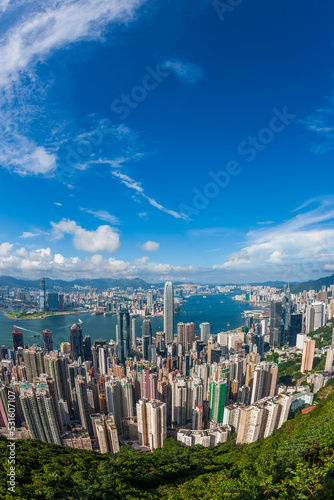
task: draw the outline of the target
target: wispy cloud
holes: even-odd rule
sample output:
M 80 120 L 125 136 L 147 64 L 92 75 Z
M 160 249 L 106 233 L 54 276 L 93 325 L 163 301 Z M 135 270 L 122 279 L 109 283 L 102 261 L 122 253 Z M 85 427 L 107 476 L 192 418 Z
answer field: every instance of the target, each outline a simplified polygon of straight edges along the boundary
M 226 227 L 213 227 L 211 228 L 207 228 L 193 229 L 188 231 L 188 235 L 193 237 L 214 236 L 223 236 L 225 237 L 231 234 L 234 231 L 230 228 Z
M 300 120 L 300 123 L 309 131 L 313 133 L 317 136 L 317 142 L 312 142 L 308 147 L 311 152 L 315 154 L 323 154 L 334 149 L 334 103 L 330 101 L 327 107 L 318 109 L 312 114 L 308 116 L 306 120 Z
M 114 225 L 119 225 L 120 223 L 119 219 L 115 216 L 104 210 L 99 210 L 95 211 L 87 208 L 80 207 L 80 210 L 86 213 L 93 215 L 94 217 L 106 222 L 108 222 Z
M 270 225 L 274 223 L 274 221 L 260 221 L 256 223 L 259 225 Z
M 173 59 L 169 60 L 163 61 L 162 68 L 166 69 L 174 73 L 177 78 L 182 82 L 188 84 L 195 84 L 201 80 L 203 76 L 203 71 L 201 67 L 191 62 L 183 61 L 179 59 Z
M 134 180 L 127 175 L 117 171 L 111 171 L 112 175 L 120 180 L 122 184 L 126 186 L 130 189 L 135 191 L 139 195 L 148 201 L 149 204 L 157 209 L 166 213 L 178 219 L 188 220 L 188 216 L 182 213 L 171 210 L 166 208 L 155 200 L 146 195 L 142 186 L 141 183 Z
M 34 238 L 40 236 L 40 233 L 38 232 L 23 232 L 21 236 L 19 237 L 23 239 Z
M 54 52 L 77 42 L 101 39 L 107 26 L 111 23 L 126 24 L 135 18 L 139 9 L 147 0 L 108 0 L 60 0 L 52 3 L 44 1 L 32 2 L 23 2 L 19 0 L 10 2 L 2 0 L 0 4 L 0 12 L 10 8 L 18 14 L 8 17 L 8 28 L 0 37 L 0 58 L 1 62 L 0 83 L 1 104 L 0 123 L 0 165 L 20 175 L 35 175 L 48 176 L 53 175 L 58 165 L 58 157 L 59 137 L 56 141 L 42 133 L 41 126 L 38 140 L 28 126 L 37 118 L 48 116 L 48 131 L 52 120 L 48 113 L 43 113 L 43 99 L 36 99 L 37 93 L 47 93 L 49 84 L 39 82 L 37 71 L 38 63 L 46 61 Z M 18 9 L 24 9 L 24 16 Z

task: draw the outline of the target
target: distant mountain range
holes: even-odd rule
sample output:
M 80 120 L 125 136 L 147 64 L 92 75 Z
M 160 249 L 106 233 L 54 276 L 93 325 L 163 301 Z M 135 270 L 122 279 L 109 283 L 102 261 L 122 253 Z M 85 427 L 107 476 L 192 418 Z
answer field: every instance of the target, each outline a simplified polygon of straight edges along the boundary
M 60 287 L 65 291 L 72 290 L 76 284 L 83 287 L 87 286 L 101 290 L 105 290 L 109 288 L 119 287 L 123 289 L 130 287 L 138 289 L 140 287 L 144 289 L 150 288 L 150 285 L 145 281 L 139 278 L 129 279 L 81 279 L 70 281 L 56 280 L 45 278 L 46 289 L 52 289 L 55 287 Z M 27 280 L 19 279 L 8 276 L 0 276 L 0 286 L 7 286 L 11 288 L 23 288 L 38 289 L 40 285 L 40 280 Z
M 332 276 L 323 277 L 316 280 L 313 280 L 306 282 L 294 284 L 294 285 L 290 287 L 291 292 L 296 293 L 313 289 L 317 291 L 321 290 L 322 286 L 326 286 L 327 287 L 331 285 L 334 285 L 334 274 L 330 275 Z
M 94 288 L 100 291 L 110 288 L 118 287 L 122 289 L 131 288 L 137 289 L 141 288 L 145 290 L 150 288 L 151 284 L 140 278 L 129 279 L 123 278 L 118 279 L 114 278 L 86 279 L 78 279 L 70 281 L 60 280 L 54 280 L 49 278 L 45 278 L 46 289 L 51 291 L 55 287 L 60 287 L 65 291 L 73 290 L 75 285 Z M 291 292 L 296 293 L 313 289 L 317 291 L 321 290 L 322 286 L 326 286 L 334 285 L 334 273 L 333 275 L 301 283 L 290 283 L 290 288 Z M 0 276 L 0 286 L 7 286 L 11 288 L 21 288 L 38 289 L 40 284 L 40 280 L 25 280 L 7 276 Z M 267 282 L 249 283 L 253 286 L 267 286 L 281 288 L 288 283 L 281 281 L 265 281 Z M 154 284 L 155 287 L 159 288 L 163 287 L 164 282 Z M 174 286 L 182 285 L 182 282 L 173 282 Z M 187 281 L 188 285 L 193 283 Z
M 281 288 L 285 285 L 287 285 L 287 282 L 279 281 L 265 281 L 267 282 L 250 283 L 251 286 L 267 286 L 272 287 Z M 290 290 L 291 288 L 291 282 L 290 284 Z M 295 282 L 292 284 L 296 284 Z

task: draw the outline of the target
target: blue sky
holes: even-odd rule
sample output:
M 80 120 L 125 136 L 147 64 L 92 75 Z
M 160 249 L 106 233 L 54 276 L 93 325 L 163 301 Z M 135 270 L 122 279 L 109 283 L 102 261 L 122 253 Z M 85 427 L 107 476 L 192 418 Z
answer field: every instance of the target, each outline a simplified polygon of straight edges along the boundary
M 0 0 L 0 100 L 0 274 L 37 278 L 42 275 L 65 278 L 111 276 L 142 277 L 152 282 L 168 279 L 218 283 L 272 280 L 303 281 L 334 272 L 334 219 L 333 178 L 334 123 L 333 79 L 334 61 L 333 4 L 304 0 L 302 10 L 298 3 L 285 1 L 218 1 L 90 0 L 42 1 Z

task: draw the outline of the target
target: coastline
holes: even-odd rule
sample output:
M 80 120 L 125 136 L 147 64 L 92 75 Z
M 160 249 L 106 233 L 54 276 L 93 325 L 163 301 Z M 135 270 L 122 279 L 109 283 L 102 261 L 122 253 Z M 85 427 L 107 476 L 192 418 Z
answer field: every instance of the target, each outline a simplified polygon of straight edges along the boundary
M 19 321 L 38 320 L 42 320 L 56 316 L 62 316 L 80 314 L 85 314 L 89 312 L 91 312 L 87 310 L 75 310 L 71 311 L 57 311 L 51 314 L 41 315 L 25 315 L 22 317 L 14 317 L 3 311 L 1 311 L 6 318 L 12 320 Z M 9 314 L 13 314 L 15 313 L 11 313 Z

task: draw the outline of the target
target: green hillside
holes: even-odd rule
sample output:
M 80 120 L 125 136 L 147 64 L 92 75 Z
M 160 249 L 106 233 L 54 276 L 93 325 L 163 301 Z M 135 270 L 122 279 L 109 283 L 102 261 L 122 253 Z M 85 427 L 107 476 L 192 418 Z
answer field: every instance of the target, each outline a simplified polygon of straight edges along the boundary
M 324 400 L 313 410 L 285 423 L 281 429 L 267 439 L 253 444 L 236 447 L 233 441 L 217 447 L 206 449 L 200 447 L 184 448 L 173 439 L 167 439 L 163 449 L 147 454 L 140 454 L 125 446 L 117 455 L 105 455 L 46 444 L 36 441 L 17 442 L 17 483 L 15 497 L 7 493 L 6 476 L 8 470 L 6 441 L 2 439 L 0 443 L 1 455 L 0 498 L 35 499 L 102 499 L 107 500 L 160 499 L 212 500 L 225 498 L 245 500 L 250 499 L 316 499 L 321 500 L 334 498 L 334 393 Z

